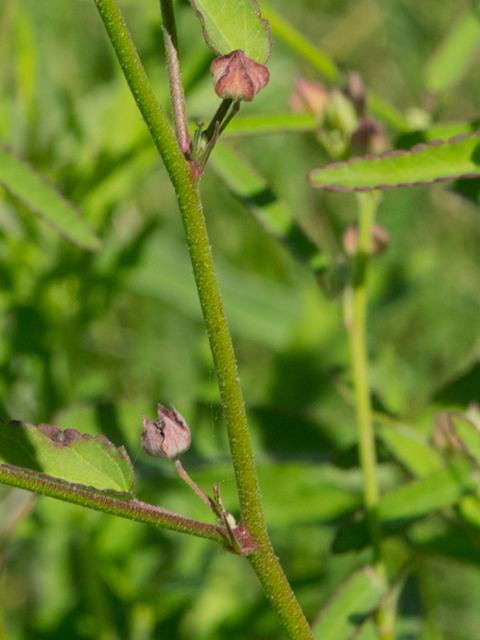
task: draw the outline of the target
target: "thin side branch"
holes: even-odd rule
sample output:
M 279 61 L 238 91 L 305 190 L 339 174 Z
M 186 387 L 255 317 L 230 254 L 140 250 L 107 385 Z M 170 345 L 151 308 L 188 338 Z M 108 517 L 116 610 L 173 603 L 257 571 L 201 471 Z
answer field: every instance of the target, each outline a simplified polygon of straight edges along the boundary
M 181 150 L 184 155 L 188 154 L 191 144 L 188 128 L 188 121 L 186 113 L 185 97 L 178 50 L 178 41 L 173 6 L 171 0 L 160 0 L 163 27 L 162 27 L 164 38 L 170 87 L 172 106 L 177 140 Z
M 189 519 L 162 508 L 158 507 L 132 499 L 122 500 L 97 493 L 47 477 L 30 476 L 20 469 L 7 465 L 0 465 L 0 483 L 31 491 L 37 494 L 54 498 L 114 515 L 211 540 L 224 545 L 228 532 L 221 527 Z

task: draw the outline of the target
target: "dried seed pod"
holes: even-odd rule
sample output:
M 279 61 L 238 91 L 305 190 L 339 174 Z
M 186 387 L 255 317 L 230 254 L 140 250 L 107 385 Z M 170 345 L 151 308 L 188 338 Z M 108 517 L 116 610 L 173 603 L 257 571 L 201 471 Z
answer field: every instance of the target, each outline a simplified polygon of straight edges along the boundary
M 141 440 L 143 448 L 150 456 L 157 457 L 165 457 L 171 459 L 176 459 L 190 447 L 191 439 L 190 431 L 183 417 L 173 407 L 170 411 L 160 404 L 158 404 L 158 419 L 154 422 L 151 421 L 142 413 L 142 421 L 144 429 Z
M 247 56 L 243 50 L 236 50 L 214 60 L 210 70 L 215 82 L 215 90 L 218 96 L 223 99 L 231 99 L 235 101 L 243 100 L 248 102 L 252 101 L 254 97 L 260 90 L 266 86 L 269 80 L 269 73 L 267 67 L 256 62 Z

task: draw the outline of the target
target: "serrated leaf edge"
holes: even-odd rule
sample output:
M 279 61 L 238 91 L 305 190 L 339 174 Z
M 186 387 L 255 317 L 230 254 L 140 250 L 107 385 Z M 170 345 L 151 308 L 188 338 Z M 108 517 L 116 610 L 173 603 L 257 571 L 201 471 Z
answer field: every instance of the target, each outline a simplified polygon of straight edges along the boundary
M 441 177 L 425 181 L 418 181 L 403 183 L 398 183 L 393 185 L 381 184 L 370 187 L 348 187 L 336 184 L 330 185 L 322 185 L 316 184 L 313 180 L 313 175 L 326 169 L 336 168 L 354 164 L 361 161 L 369 162 L 385 158 L 400 157 L 406 155 L 412 155 L 423 152 L 427 147 L 439 147 L 445 145 L 452 145 L 463 141 L 468 138 L 476 137 L 480 139 L 480 129 L 472 133 L 461 133 L 447 140 L 433 140 L 426 143 L 418 143 L 408 150 L 398 149 L 386 151 L 381 154 L 377 155 L 354 156 L 345 161 L 329 163 L 322 167 L 311 170 L 307 177 L 312 187 L 329 191 L 338 192 L 368 192 L 374 190 L 388 190 L 405 187 L 418 186 L 426 186 L 431 184 L 455 180 L 461 178 L 476 178 L 480 176 L 480 171 L 473 173 L 461 174 L 454 176 Z
M 90 440 L 94 440 L 102 445 L 108 450 L 118 453 L 122 461 L 127 462 L 131 471 L 132 484 L 130 490 L 125 492 L 116 490 L 112 488 L 108 489 L 100 489 L 91 485 L 87 485 L 80 483 L 73 483 L 59 477 L 22 467 L 18 467 L 14 465 L 4 464 L 0 465 L 12 468 L 21 469 L 31 474 L 58 480 L 70 486 L 77 486 L 86 487 L 101 493 L 129 494 L 133 488 L 135 481 L 135 474 L 133 465 L 124 446 L 117 447 L 103 434 L 93 436 L 87 433 L 83 435 L 75 429 L 66 429 L 63 431 L 55 426 L 44 423 L 38 425 L 16 420 L 7 422 L 0 420 L 0 424 L 37 429 L 56 446 L 68 448 L 74 440 L 82 439 L 86 441 Z M 97 472 L 98 468 L 93 465 L 88 459 L 86 460 L 73 448 L 70 450 Z M 66 435 L 67 443 L 54 438 L 60 434 Z M 127 480 L 116 460 L 112 457 L 123 478 Z M 109 479 L 108 475 L 104 474 Z
M 79 483 L 70 482 L 62 478 L 41 472 L 32 470 L 24 467 L 20 467 L 15 465 L 11 465 L 7 463 L 0 464 L 0 468 L 3 468 L 20 471 L 24 475 L 34 478 L 43 479 L 49 481 L 53 481 L 66 487 L 72 487 L 78 489 L 85 490 L 100 495 L 116 497 L 123 499 L 134 499 L 135 497 L 131 490 L 127 491 L 118 491 L 112 488 L 108 489 L 103 489 L 90 485 Z

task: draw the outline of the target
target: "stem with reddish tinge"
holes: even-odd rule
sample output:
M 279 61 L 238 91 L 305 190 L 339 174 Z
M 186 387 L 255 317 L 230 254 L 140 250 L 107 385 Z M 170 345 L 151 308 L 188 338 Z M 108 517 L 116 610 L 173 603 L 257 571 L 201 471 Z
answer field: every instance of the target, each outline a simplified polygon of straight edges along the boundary
M 177 470 L 180 476 L 193 490 L 200 499 L 205 503 L 208 508 L 212 510 L 213 501 L 209 497 L 190 477 L 183 467 L 183 466 L 178 458 L 175 463 Z
M 187 154 L 190 149 L 190 137 L 188 129 L 188 122 L 186 112 L 184 90 L 181 71 L 178 52 L 178 42 L 173 7 L 171 0 L 160 0 L 163 27 L 163 31 L 166 54 L 173 114 L 175 126 L 176 135 L 179 146 L 183 154 Z
M 54 498 L 125 518 L 145 523 L 215 541 L 224 545 L 228 533 L 224 528 L 186 518 L 164 509 L 132 499 L 119 499 L 100 493 L 95 493 L 79 486 L 66 483 L 51 477 L 36 476 L 16 467 L 8 465 L 0 465 L 0 483 L 34 492 L 38 494 Z

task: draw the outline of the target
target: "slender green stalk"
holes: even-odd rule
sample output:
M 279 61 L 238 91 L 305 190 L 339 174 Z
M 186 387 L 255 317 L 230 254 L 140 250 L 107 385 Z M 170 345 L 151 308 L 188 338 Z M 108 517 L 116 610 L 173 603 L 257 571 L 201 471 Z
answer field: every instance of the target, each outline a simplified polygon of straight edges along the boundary
M 367 279 L 372 227 L 379 193 L 357 194 L 360 208 L 359 219 L 359 235 L 353 287 L 352 316 L 349 328 L 350 345 L 356 413 L 359 432 L 359 441 L 360 459 L 365 481 L 365 502 L 368 513 L 369 523 L 374 552 L 374 563 L 378 570 L 381 560 L 380 546 L 381 540 L 381 526 L 377 513 L 379 498 L 379 493 L 376 466 L 375 439 L 373 427 L 368 371 L 368 361 L 366 341 Z
M 161 155 L 173 183 L 182 217 L 201 306 L 211 346 L 228 434 L 238 492 L 242 520 L 258 550 L 249 557 L 271 603 L 292 640 L 313 640 L 313 635 L 272 548 L 265 524 L 258 482 L 234 352 L 218 288 L 201 202 L 198 181 L 195 174 L 182 154 L 163 112 L 156 100 L 124 21 L 115 0 L 95 0 L 97 6 L 130 88 Z
M 373 425 L 368 369 L 368 361 L 366 333 L 367 295 L 367 280 L 373 221 L 380 196 L 377 191 L 363 194 L 357 194 L 359 205 L 359 231 L 353 288 L 353 297 L 351 301 L 351 316 L 348 326 L 354 388 L 355 405 L 359 437 L 360 462 L 364 475 L 364 491 L 370 535 L 373 547 L 373 563 L 377 572 L 382 578 L 386 579 L 386 568 L 381 554 L 382 526 L 378 515 L 379 493 L 375 444 L 375 435 Z M 390 608 L 386 605 L 377 612 L 377 621 L 380 635 L 383 640 L 393 640 Z
M 204 135 L 207 141 L 211 140 L 217 130 L 217 124 L 219 127 L 228 112 L 232 103 L 232 99 L 224 99 L 220 104 L 212 120 L 205 131 Z
M 162 27 L 164 38 L 170 86 L 171 101 L 177 139 L 180 148 L 183 154 L 187 154 L 190 149 L 190 139 L 186 111 L 184 90 L 178 52 L 178 41 L 172 0 L 160 0 L 160 4 L 162 17 Z
M 27 474 L 21 469 L 0 464 L 0 483 L 35 492 L 37 494 L 54 498 L 85 507 L 133 520 L 215 541 L 225 545 L 227 533 L 222 527 L 200 522 L 183 517 L 164 509 L 135 500 L 122 500 L 90 491 L 49 477 L 40 477 Z

